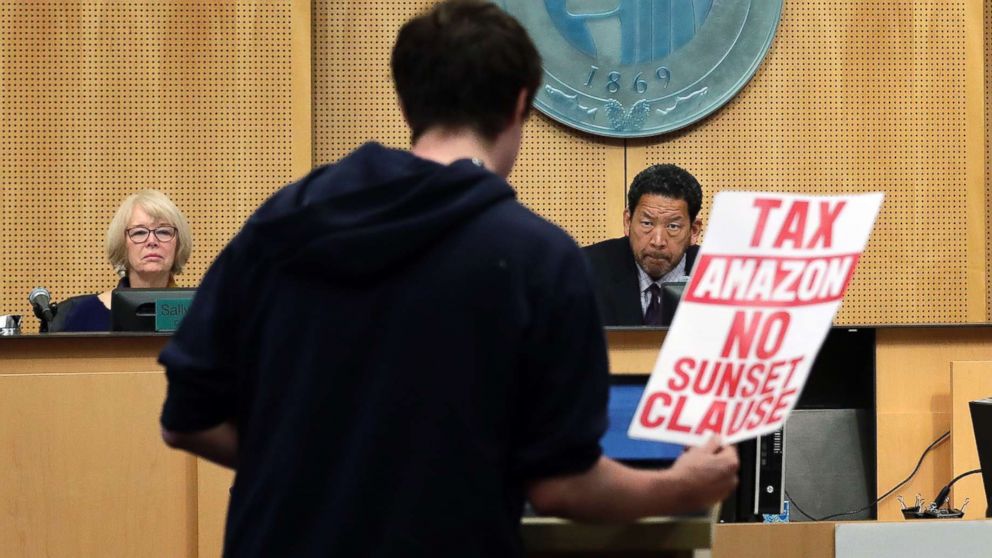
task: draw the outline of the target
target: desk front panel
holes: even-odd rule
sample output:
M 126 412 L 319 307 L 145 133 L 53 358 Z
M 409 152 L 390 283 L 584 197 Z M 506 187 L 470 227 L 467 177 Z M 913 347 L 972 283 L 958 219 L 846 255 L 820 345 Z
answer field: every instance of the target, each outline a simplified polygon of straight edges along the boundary
M 31 337 L 0 339 L 0 519 L 0 547 L 3 555 L 20 557 L 79 556 L 114 556 L 171 557 L 187 555 L 195 542 L 195 476 L 191 476 L 195 460 L 165 447 L 161 440 L 158 419 L 167 383 L 155 358 L 166 339 L 161 337 L 66 337 L 55 338 Z

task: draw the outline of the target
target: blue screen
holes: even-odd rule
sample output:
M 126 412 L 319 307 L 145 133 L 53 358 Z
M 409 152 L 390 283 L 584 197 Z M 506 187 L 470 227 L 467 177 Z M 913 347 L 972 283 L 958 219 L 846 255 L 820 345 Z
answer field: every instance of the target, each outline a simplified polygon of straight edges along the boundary
M 683 452 L 683 446 L 674 444 L 629 439 L 627 431 L 644 389 L 644 385 L 635 384 L 633 385 L 611 385 L 608 410 L 609 418 L 609 428 L 600 441 L 605 455 L 614 459 L 629 461 L 652 460 L 663 460 L 670 461 L 675 459 Z

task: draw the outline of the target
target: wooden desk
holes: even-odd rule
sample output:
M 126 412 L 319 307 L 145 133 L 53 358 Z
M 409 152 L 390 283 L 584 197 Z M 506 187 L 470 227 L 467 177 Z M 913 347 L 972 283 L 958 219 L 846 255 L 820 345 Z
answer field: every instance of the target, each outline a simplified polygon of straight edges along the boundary
M 792 524 L 753 524 L 717 525 L 714 530 L 712 558 L 900 558 L 926 556 L 946 556 L 968 558 L 988 555 L 987 551 L 992 541 L 992 521 L 932 520 L 902 521 L 823 522 Z
M 168 338 L 161 336 L 64 335 L 0 337 L 0 548 L 3 556 L 140 556 L 144 557 L 211 556 L 218 555 L 231 473 L 166 448 L 160 441 L 158 418 L 165 391 L 165 380 L 155 358 Z M 951 427 L 952 401 L 952 361 L 992 361 L 992 327 L 971 327 L 879 329 L 877 350 L 878 452 L 878 487 L 883 491 L 909 473 L 930 438 Z M 644 373 L 651 370 L 665 332 L 660 330 L 608 331 L 613 373 Z M 745 556 L 752 543 L 777 534 L 778 526 L 724 525 L 715 529 L 713 557 Z M 951 445 L 946 443 L 929 456 L 917 478 L 900 493 L 932 495 L 953 476 Z M 525 527 L 524 536 L 536 550 L 556 551 L 554 544 L 564 544 L 558 533 L 620 541 L 594 528 L 537 524 Z M 985 382 L 987 366 L 955 364 L 961 370 L 969 366 L 978 382 Z M 881 506 L 882 519 L 897 519 L 894 500 Z M 953 452 L 960 452 L 966 436 L 959 436 Z M 728 546 L 743 545 L 732 554 L 722 554 Z M 772 556 L 785 555 L 787 547 L 779 546 Z M 817 527 L 795 526 L 796 532 Z
M 585 525 L 554 518 L 525 518 L 522 527 L 522 534 L 528 558 L 545 558 L 580 555 L 602 557 L 628 558 L 650 556 L 654 558 L 692 558 L 694 549 L 708 549 L 710 545 L 712 523 L 709 518 L 650 518 L 628 525 Z
M 160 440 L 158 419 L 167 383 L 155 358 L 167 339 L 162 337 L 65 336 L 0 337 L 0 555 L 15 557 L 75 557 L 120 556 L 163 557 L 194 556 L 196 530 L 195 459 L 167 449 Z
M 21 557 L 130 556 L 173 558 L 219 555 L 232 472 L 167 448 L 160 440 L 158 419 L 165 392 L 165 377 L 155 359 L 168 339 L 165 335 L 63 335 L 0 337 L 0 518 L 0 555 Z M 627 526 L 583 526 L 555 519 L 535 518 L 525 520 L 522 534 L 531 555 L 546 557 L 591 552 L 598 556 L 633 556 L 649 551 L 654 556 L 679 556 L 709 546 L 710 524 L 705 519 L 654 519 Z
M 834 522 L 774 524 L 719 524 L 714 526 L 712 548 L 712 558 L 834 558 Z

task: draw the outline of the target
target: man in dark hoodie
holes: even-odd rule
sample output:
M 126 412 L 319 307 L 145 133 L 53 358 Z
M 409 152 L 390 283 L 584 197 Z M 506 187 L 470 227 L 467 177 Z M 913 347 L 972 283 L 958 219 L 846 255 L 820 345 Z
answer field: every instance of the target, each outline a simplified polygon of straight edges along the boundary
M 255 213 L 212 265 L 184 322 L 161 355 L 169 383 L 162 421 L 165 442 L 237 470 L 227 518 L 225 556 L 519 556 L 522 552 L 518 529 L 525 497 L 541 512 L 588 519 L 623 519 L 696 510 L 721 499 L 735 485 L 736 455 L 715 443 L 688 451 L 667 471 L 633 471 L 602 456 L 598 442 L 606 426 L 608 360 L 583 254 L 566 234 L 519 205 L 506 181 L 519 147 L 522 127 L 541 76 L 539 56 L 520 24 L 488 2 L 459 0 L 442 3 L 406 24 L 399 33 L 392 60 L 395 83 L 414 138 L 410 153 L 369 144 L 278 192 Z

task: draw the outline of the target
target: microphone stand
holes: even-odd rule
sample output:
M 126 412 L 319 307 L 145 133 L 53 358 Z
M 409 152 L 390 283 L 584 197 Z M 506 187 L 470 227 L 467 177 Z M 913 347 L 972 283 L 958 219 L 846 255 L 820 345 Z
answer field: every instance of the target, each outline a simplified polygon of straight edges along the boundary
M 39 308 L 32 305 L 34 314 L 40 321 L 39 333 L 48 333 L 49 327 L 49 321 L 44 317 L 44 313 Z M 54 302 L 49 302 L 49 309 L 53 318 L 57 315 L 58 308 L 58 304 Z

